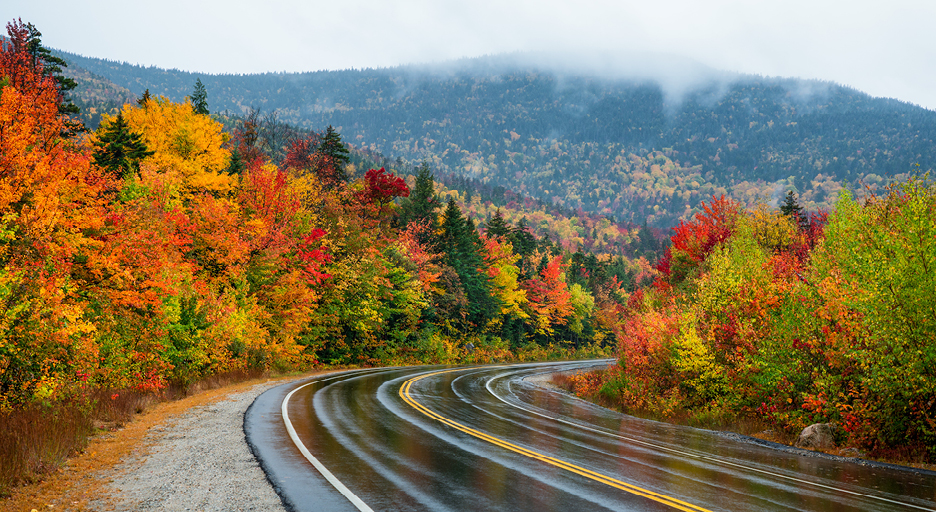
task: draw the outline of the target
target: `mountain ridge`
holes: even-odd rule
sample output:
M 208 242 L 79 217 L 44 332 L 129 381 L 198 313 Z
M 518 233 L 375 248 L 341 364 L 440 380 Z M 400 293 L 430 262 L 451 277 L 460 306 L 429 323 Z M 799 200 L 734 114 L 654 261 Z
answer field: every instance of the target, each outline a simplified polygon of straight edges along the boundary
M 596 67 L 600 56 L 578 62 L 579 75 L 559 73 L 570 63 L 514 54 L 390 68 L 249 75 L 209 75 L 124 64 L 62 54 L 64 59 L 140 94 L 145 88 L 179 102 L 198 78 L 207 86 L 212 110 L 239 114 L 254 108 L 276 112 L 281 120 L 309 130 L 335 125 L 349 143 L 413 162 L 425 160 L 441 171 L 460 174 L 564 206 L 662 227 L 690 217 L 702 200 L 725 193 L 747 204 L 772 201 L 793 189 L 808 209 L 830 208 L 843 188 L 860 194 L 881 189 L 889 182 L 903 180 L 912 170 L 931 171 L 936 160 L 936 113 L 899 100 L 878 98 L 832 82 L 724 73 L 674 60 L 657 62 L 658 68 L 671 71 L 669 83 L 649 77 L 654 73 L 633 71 L 633 77 L 586 75 L 583 70 Z

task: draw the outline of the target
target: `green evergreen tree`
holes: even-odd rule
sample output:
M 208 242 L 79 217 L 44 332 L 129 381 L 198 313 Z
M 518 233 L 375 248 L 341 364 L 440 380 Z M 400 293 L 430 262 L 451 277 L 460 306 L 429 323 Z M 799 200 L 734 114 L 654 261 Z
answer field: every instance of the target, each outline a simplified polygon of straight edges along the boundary
M 231 152 L 231 157 L 229 161 L 229 164 L 225 171 L 229 174 L 236 175 L 241 175 L 245 169 L 245 165 L 239 151 L 236 149 Z
M 521 218 L 517 225 L 511 231 L 508 236 L 514 248 L 514 252 L 523 256 L 527 256 L 531 254 L 536 250 L 537 240 L 535 236 L 527 230 L 526 218 Z
M 588 288 L 594 291 L 597 287 L 599 282 L 603 282 L 605 279 L 603 268 L 601 264 L 593 253 L 588 253 L 585 257 L 583 266 L 588 275 Z
M 316 151 L 321 154 L 328 156 L 332 161 L 336 171 L 337 178 L 343 182 L 347 182 L 348 178 L 345 167 L 350 161 L 350 152 L 342 141 L 339 133 L 330 125 L 329 125 L 323 138 Z
M 638 232 L 638 250 L 635 255 L 646 257 L 649 261 L 653 261 L 658 256 L 661 249 L 661 245 L 652 232 L 645 221 Z
M 191 100 L 194 111 L 198 114 L 209 115 L 209 111 L 207 99 L 207 92 L 205 87 L 199 77 L 196 81 L 193 92 L 191 96 Z
M 522 255 L 518 263 L 520 271 L 520 279 L 526 280 L 531 278 L 535 267 L 534 262 L 530 261 L 530 257 L 536 249 L 537 245 L 537 240 L 535 236 L 528 231 L 525 218 L 521 218 L 517 225 L 516 225 L 507 236 L 513 247 L 515 254 Z
M 782 214 L 789 217 L 794 220 L 801 229 L 805 227 L 807 220 L 803 209 L 799 204 L 797 200 L 796 195 L 793 190 L 789 190 L 785 198 L 783 204 L 780 205 L 780 210 Z
M 74 117 L 80 113 L 80 109 L 72 101 L 69 97 L 69 92 L 77 87 L 77 82 L 63 74 L 63 68 L 69 66 L 65 60 L 55 55 L 41 43 L 41 33 L 31 22 L 26 25 L 27 33 L 26 50 L 32 58 L 32 66 L 42 65 L 44 74 L 52 77 L 57 83 L 60 99 L 58 107 L 60 114 L 72 117 L 66 124 L 63 136 L 73 136 L 75 133 L 85 131 L 84 125 Z
M 94 158 L 95 164 L 122 178 L 127 177 L 129 173 L 138 171 L 140 161 L 155 153 L 148 150 L 140 135 L 131 131 L 120 113 L 114 120 L 99 129 L 99 137 L 95 143 Z
M 408 198 L 403 199 L 400 204 L 400 213 L 397 219 L 398 226 L 404 227 L 413 222 L 425 222 L 430 226 L 430 232 L 419 241 L 423 243 L 429 241 L 428 237 L 435 225 L 437 217 L 436 210 L 440 207 L 440 202 L 434 192 L 434 177 L 428 164 L 424 161 L 417 170 L 414 187 Z
M 588 283 L 585 278 L 584 265 L 584 256 L 580 251 L 576 251 L 569 259 L 568 265 L 566 268 L 566 275 L 567 283 L 570 284 L 577 283 L 584 286 Z
M 499 305 L 491 294 L 489 277 L 484 269 L 485 264 L 481 251 L 482 246 L 480 237 L 473 222 L 463 216 L 454 199 L 450 197 L 440 223 L 440 234 L 436 247 L 437 252 L 444 254 L 442 262 L 453 268 L 457 274 L 467 299 L 466 317 L 470 325 L 476 327 L 483 326 L 498 313 Z
M 147 88 L 143 94 L 137 101 L 138 105 L 145 108 L 146 102 L 152 98 L 149 89 Z
M 498 208 L 487 225 L 486 232 L 489 236 L 506 237 L 512 232 L 510 225 L 506 222 L 500 209 Z
M 547 267 L 550 262 L 548 255 L 544 253 L 541 258 L 536 268 L 536 273 L 539 274 Z

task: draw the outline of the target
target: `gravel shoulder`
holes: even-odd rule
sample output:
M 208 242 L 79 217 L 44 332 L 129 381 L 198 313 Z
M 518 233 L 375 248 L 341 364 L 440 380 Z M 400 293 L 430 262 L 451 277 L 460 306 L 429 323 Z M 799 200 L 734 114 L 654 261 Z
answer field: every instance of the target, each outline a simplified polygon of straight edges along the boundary
M 536 374 L 530 375 L 523 378 L 523 381 L 527 382 L 533 385 L 553 390 L 564 392 L 566 392 L 552 383 L 553 373 L 538 373 Z
M 244 391 L 234 393 L 211 403 L 193 406 L 182 414 L 150 427 L 140 449 L 101 476 L 110 481 L 103 489 L 107 495 L 88 503 L 88 510 L 134 511 L 139 510 L 184 511 L 285 511 L 280 499 L 268 482 L 264 473 L 245 442 L 243 427 L 243 413 L 260 393 L 283 382 L 279 381 L 255 385 Z
M 156 404 L 118 430 L 94 437 L 84 452 L 69 460 L 63 468 L 37 483 L 16 489 L 11 497 L 0 500 L 0 512 L 29 512 L 46 510 L 87 511 L 126 511 L 149 510 L 172 511 L 282 511 L 286 510 L 247 445 L 244 433 L 244 414 L 255 398 L 270 388 L 313 375 L 309 375 L 247 382 L 199 393 L 181 400 Z

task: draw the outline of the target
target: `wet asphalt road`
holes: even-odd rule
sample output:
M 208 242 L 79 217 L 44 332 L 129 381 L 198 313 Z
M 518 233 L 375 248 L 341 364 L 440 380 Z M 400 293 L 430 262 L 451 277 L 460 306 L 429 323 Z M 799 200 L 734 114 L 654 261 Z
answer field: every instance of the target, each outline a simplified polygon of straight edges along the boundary
M 753 442 L 748 438 L 643 420 L 610 411 L 561 393 L 546 390 L 523 380 L 530 375 L 594 366 L 595 361 L 459 368 L 421 367 L 351 371 L 278 387 L 260 396 L 245 416 L 245 431 L 252 448 L 287 507 L 300 511 L 361 510 L 532 510 L 537 512 L 579 510 L 784 510 L 847 511 L 936 510 L 936 473 L 907 471 Z M 292 392 L 285 410 L 299 442 L 357 500 L 358 506 L 337 491 L 289 437 L 281 410 L 284 398 Z

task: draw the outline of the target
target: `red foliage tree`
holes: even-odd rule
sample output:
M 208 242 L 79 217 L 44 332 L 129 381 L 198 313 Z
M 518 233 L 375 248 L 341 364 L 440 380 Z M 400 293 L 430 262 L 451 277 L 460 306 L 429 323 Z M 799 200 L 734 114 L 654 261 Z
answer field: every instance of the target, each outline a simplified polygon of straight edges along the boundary
M 382 204 L 391 201 L 396 197 L 409 197 L 409 189 L 405 182 L 402 178 L 396 176 L 392 173 L 387 173 L 384 167 L 377 170 L 371 169 L 365 174 L 364 181 L 365 188 L 361 193 L 361 198 L 368 202 Z
M 252 218 L 262 223 L 258 228 L 254 246 L 255 250 L 284 249 L 291 245 L 288 232 L 291 222 L 301 207 L 298 197 L 290 191 L 286 173 L 271 165 L 261 165 L 260 161 L 256 160 L 249 165 L 244 175 L 238 200 Z
M 409 197 L 410 190 L 403 179 L 387 172 L 384 167 L 378 170 L 372 169 L 368 170 L 364 177 L 364 187 L 355 194 L 361 209 L 363 219 L 376 219 L 378 228 L 382 219 L 395 197 Z
M 722 195 L 719 199 L 713 196 L 710 203 L 702 203 L 703 212 L 698 213 L 690 222 L 683 221 L 674 229 L 675 233 L 671 238 L 672 243 L 655 268 L 662 274 L 656 283 L 658 287 L 665 288 L 682 281 L 691 273 L 693 269 L 697 268 L 714 249 L 728 240 L 734 231 L 736 220 L 742 210 L 740 204 Z
M 264 252 L 271 257 L 283 257 L 294 254 L 307 281 L 317 285 L 330 276 L 322 271 L 322 265 L 332 260 L 326 249 L 319 245 L 326 233 L 323 229 L 316 228 L 306 233 L 299 231 L 296 222 L 302 208 L 301 200 L 290 186 L 290 182 L 286 173 L 272 165 L 261 165 L 256 160 L 245 174 L 239 199 L 242 206 L 253 219 L 255 236 L 251 243 L 252 250 Z
M 323 271 L 323 265 L 332 261 L 332 257 L 320 243 L 322 239 L 326 234 L 326 230 L 316 228 L 302 239 L 297 249 L 297 257 L 307 281 L 313 284 L 320 284 L 332 276 Z
M 283 162 L 283 167 L 299 173 L 313 172 L 325 187 L 331 189 L 343 183 L 331 157 L 321 152 L 316 151 L 321 139 L 317 133 L 310 136 L 293 140 L 287 149 L 286 156 Z

